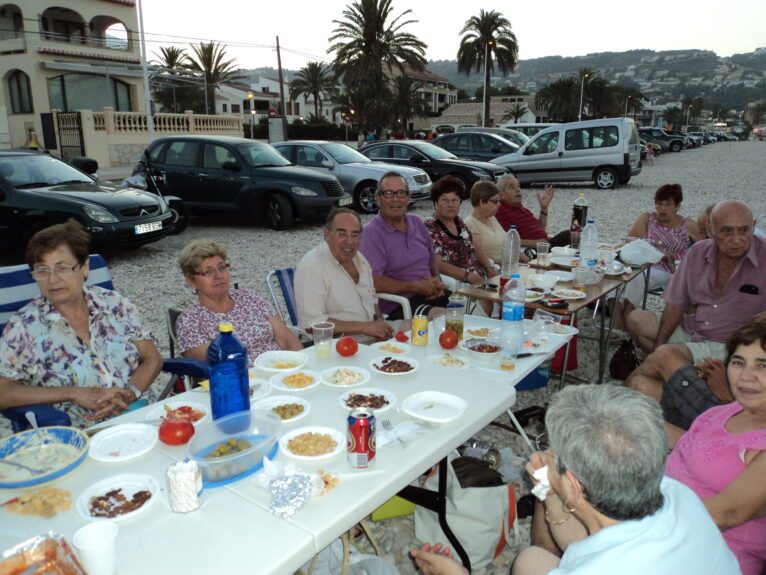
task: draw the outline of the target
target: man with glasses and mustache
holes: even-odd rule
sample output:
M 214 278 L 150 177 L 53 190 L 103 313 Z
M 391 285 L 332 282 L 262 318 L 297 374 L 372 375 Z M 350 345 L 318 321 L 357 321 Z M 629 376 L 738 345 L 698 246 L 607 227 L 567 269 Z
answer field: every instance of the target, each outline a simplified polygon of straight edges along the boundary
M 359 250 L 362 233 L 362 223 L 358 213 L 346 208 L 335 208 L 329 215 L 324 226 L 324 240 L 303 257 L 296 269 L 294 283 L 299 327 L 306 329 L 316 322 L 328 321 L 335 324 L 335 335 L 350 335 L 365 343 L 390 339 L 394 333 L 393 328 L 384 321 L 376 296 L 371 265 Z
M 399 294 L 410 299 L 413 312 L 422 305 L 426 305 L 429 319 L 444 313 L 448 300 L 448 290 L 441 281 L 429 234 L 423 221 L 416 215 L 407 213 L 410 195 L 405 178 L 397 172 L 393 171 L 382 175 L 376 190 L 376 201 L 380 212 L 367 226 L 360 244 L 360 249 L 371 265 L 376 292 Z M 402 318 L 401 306 L 385 301 L 380 304 L 384 313 L 388 313 L 389 320 Z

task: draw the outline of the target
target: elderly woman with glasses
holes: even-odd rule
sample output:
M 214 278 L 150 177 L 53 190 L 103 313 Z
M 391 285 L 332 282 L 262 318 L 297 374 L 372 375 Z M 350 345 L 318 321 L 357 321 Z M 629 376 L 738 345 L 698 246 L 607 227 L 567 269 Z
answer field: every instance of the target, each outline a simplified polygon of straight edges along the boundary
M 513 565 L 513 575 L 530 575 L 578 573 L 618 573 L 622 575 L 670 575 L 700 573 L 731 575 L 740 573 L 737 562 L 702 502 L 687 486 L 663 475 L 668 445 L 660 406 L 650 398 L 624 387 L 608 385 L 580 385 L 566 388 L 555 395 L 546 415 L 546 425 L 550 441 L 549 451 L 533 453 L 526 470 L 545 486 L 538 488 L 544 501 L 538 504 L 532 527 L 533 545 L 520 553 Z M 428 575 L 466 573 L 450 556 L 451 552 L 440 545 L 413 550 L 417 565 Z M 548 550 L 534 544 L 546 539 Z
M 151 335 L 135 306 L 116 292 L 86 285 L 89 269 L 89 235 L 75 220 L 38 231 L 27 244 L 25 257 L 42 295 L 33 299 L 10 318 L 0 341 L 0 409 L 32 404 L 50 404 L 69 415 L 73 426 L 83 428 L 129 409 L 129 405 L 143 396 L 148 399 L 153 398 L 149 387 L 161 369 L 162 361 Z
M 199 301 L 185 310 L 177 320 L 176 329 L 181 355 L 207 361 L 208 346 L 219 333 L 220 322 L 233 323 L 235 336 L 245 345 L 251 358 L 271 350 L 302 350 L 303 346 L 297 336 L 288 329 L 284 322 L 263 297 L 251 290 L 230 289 L 230 267 L 225 246 L 210 240 L 194 240 L 184 248 L 179 258 L 179 263 L 187 285 L 193 289 Z
M 495 264 L 500 264 L 502 259 L 502 248 L 505 232 L 495 216 L 498 210 L 500 201 L 500 192 L 495 184 L 487 180 L 479 180 L 471 187 L 470 198 L 473 209 L 471 215 L 465 220 L 465 224 L 472 234 L 475 245 Z M 499 267 L 497 267 L 495 273 L 489 272 L 490 276 L 499 274 Z
M 471 232 L 459 215 L 461 204 L 465 194 L 465 187 L 462 181 L 453 176 L 447 175 L 437 180 L 432 189 L 431 196 L 435 211 L 434 216 L 424 221 L 429 232 L 439 272 L 460 282 L 472 284 L 481 284 L 494 273 L 494 268 L 482 249 L 475 245 Z

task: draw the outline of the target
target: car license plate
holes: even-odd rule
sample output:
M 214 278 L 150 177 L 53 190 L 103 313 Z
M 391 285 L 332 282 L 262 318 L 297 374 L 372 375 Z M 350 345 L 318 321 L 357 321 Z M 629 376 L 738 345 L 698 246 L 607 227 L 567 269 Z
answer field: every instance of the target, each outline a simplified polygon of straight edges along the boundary
M 162 228 L 162 221 L 154 222 L 143 224 L 139 224 L 135 226 L 135 234 L 137 235 L 154 231 L 161 230 Z
M 350 197 L 346 197 L 348 198 L 343 198 L 338 201 L 338 205 L 340 206 L 344 206 L 352 204 L 354 198 Z

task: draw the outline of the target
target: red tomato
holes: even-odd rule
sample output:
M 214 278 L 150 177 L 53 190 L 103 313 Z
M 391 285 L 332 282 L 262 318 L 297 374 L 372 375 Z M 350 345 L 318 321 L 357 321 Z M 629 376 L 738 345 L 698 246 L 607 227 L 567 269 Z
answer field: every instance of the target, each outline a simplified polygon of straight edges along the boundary
M 177 418 L 171 418 L 163 421 L 159 429 L 159 439 L 164 443 L 170 445 L 181 445 L 186 444 L 195 432 L 194 425 L 185 419 Z
M 440 334 L 439 338 L 439 342 L 442 348 L 447 349 L 451 349 L 455 348 L 458 343 L 459 339 L 457 334 L 452 330 L 445 330 Z
M 336 344 L 336 350 L 340 355 L 344 357 L 348 357 L 352 356 L 357 353 L 358 349 L 358 343 L 353 337 L 347 336 L 338 340 Z
M 402 331 L 398 331 L 396 335 L 395 334 L 395 339 L 400 342 L 407 342 L 409 339 L 407 335 Z

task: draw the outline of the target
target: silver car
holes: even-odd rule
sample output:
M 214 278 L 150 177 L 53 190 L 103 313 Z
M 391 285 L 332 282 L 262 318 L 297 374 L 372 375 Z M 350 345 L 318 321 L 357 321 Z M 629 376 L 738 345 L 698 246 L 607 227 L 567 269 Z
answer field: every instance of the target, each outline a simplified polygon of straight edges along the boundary
M 432 185 L 431 179 L 426 172 L 420 169 L 372 161 L 352 148 L 342 143 L 323 141 L 291 141 L 271 144 L 291 163 L 337 177 L 345 191 L 353 196 L 354 203 L 359 210 L 365 213 L 377 213 L 377 206 L 374 195 L 377 183 L 382 175 L 391 170 L 399 172 L 406 178 L 411 195 L 411 202 L 429 199 Z

